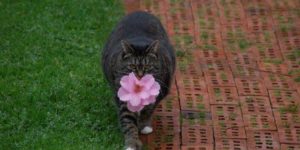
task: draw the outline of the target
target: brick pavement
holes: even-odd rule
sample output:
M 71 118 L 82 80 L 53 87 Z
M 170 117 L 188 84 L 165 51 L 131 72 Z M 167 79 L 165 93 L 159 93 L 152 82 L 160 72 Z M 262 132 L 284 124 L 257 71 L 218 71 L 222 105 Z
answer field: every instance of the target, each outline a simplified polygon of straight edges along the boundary
M 154 133 L 141 137 L 146 149 L 189 150 L 211 150 L 215 149 L 222 150 L 280 150 L 300 150 L 300 113 L 299 109 L 300 97 L 300 77 L 300 0 L 294 0 L 124 0 L 124 5 L 127 11 L 144 10 L 150 12 L 160 18 L 168 33 L 176 50 L 177 62 L 176 78 L 170 94 L 157 109 L 153 119 Z

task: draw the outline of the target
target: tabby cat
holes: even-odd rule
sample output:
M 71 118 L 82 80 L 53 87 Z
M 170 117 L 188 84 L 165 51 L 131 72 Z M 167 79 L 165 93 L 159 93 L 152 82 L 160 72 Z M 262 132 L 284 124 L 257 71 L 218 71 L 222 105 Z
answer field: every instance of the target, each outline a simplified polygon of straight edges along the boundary
M 151 116 L 156 106 L 168 93 L 175 69 L 175 57 L 173 48 L 171 45 L 165 30 L 159 20 L 154 16 L 145 12 L 140 11 L 129 14 L 120 21 L 111 34 L 104 48 L 102 55 L 102 66 L 105 76 L 112 87 L 115 95 L 115 99 L 119 110 L 120 125 L 125 137 L 125 146 L 127 150 L 138 150 L 142 148 L 142 144 L 139 138 L 139 131 L 143 134 L 148 134 L 152 132 L 151 121 Z M 142 77 L 146 74 L 152 74 L 161 87 L 160 93 L 157 97 L 156 103 L 145 106 L 140 112 L 136 113 L 129 111 L 126 104 L 118 99 L 117 92 L 120 87 L 120 80 L 122 76 L 127 75 L 133 71 L 137 77 Z

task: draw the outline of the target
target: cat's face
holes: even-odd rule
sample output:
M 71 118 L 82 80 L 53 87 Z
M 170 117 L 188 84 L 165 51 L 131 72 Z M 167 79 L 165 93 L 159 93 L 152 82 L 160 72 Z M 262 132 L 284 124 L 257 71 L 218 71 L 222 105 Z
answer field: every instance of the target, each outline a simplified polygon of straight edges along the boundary
M 125 70 L 126 68 L 126 72 L 134 72 L 136 76 L 140 78 L 144 76 L 146 74 L 154 74 L 157 72 L 158 68 L 158 58 L 157 53 L 159 42 L 160 41 L 155 41 L 151 43 L 148 45 L 141 47 L 136 47 L 132 44 L 129 43 L 125 41 L 122 41 L 122 46 L 123 50 L 122 59 L 124 67 Z

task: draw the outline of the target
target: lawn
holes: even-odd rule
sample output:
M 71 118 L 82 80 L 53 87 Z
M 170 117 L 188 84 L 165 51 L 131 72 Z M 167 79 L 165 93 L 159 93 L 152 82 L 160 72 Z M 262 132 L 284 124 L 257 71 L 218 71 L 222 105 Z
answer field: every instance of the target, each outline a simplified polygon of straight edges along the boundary
M 100 68 L 99 59 L 101 50 L 107 38 L 113 27 L 124 13 L 122 5 L 119 0 L 19 0 L 1 0 L 0 5 L 0 128 L 0 149 L 77 149 L 121 149 L 123 145 L 123 137 L 118 126 L 117 111 L 111 92 Z

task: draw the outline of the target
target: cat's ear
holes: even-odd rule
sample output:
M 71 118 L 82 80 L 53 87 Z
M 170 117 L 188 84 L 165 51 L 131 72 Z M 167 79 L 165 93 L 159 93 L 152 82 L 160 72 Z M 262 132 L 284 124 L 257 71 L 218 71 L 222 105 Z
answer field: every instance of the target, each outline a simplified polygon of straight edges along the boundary
M 157 53 L 159 46 L 159 40 L 156 40 L 152 42 L 148 47 L 146 51 L 148 55 L 152 56 L 156 58 L 157 58 Z
M 132 55 L 134 51 L 134 50 L 129 43 L 125 40 L 121 40 L 121 44 L 123 52 L 123 55 L 122 55 L 124 59 Z

